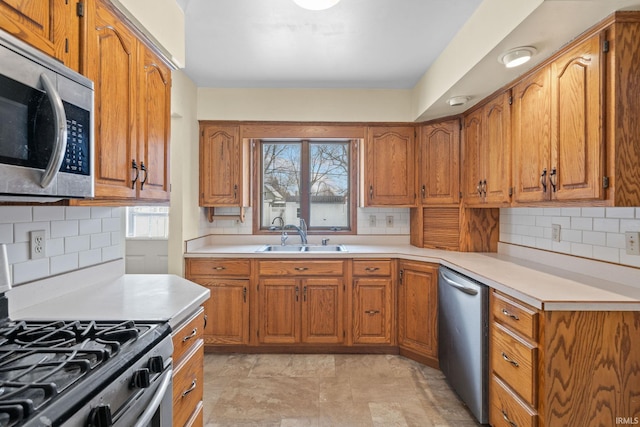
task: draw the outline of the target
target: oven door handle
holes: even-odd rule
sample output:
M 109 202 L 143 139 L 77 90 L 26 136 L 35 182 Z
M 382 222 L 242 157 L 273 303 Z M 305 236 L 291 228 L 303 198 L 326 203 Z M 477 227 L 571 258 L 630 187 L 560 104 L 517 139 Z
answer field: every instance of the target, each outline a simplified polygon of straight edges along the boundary
M 52 108 L 54 124 L 56 129 L 52 153 L 41 179 L 40 186 L 44 188 L 48 187 L 56 176 L 62 164 L 66 150 L 67 142 L 67 126 L 65 110 L 61 99 L 55 87 L 47 75 L 43 73 L 41 76 L 41 81 Z
M 146 427 L 149 423 L 155 414 L 161 403 L 167 390 L 172 383 L 173 369 L 168 369 L 165 373 L 165 375 L 162 381 L 150 403 L 146 410 L 142 414 L 138 421 L 134 427 Z

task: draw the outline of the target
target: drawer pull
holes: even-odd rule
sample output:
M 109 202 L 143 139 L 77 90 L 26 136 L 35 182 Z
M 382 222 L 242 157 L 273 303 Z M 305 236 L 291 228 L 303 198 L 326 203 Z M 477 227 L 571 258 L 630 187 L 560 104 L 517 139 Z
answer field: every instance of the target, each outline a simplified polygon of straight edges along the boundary
M 370 272 L 374 272 L 379 270 L 379 267 L 367 267 L 366 266 L 365 271 Z
M 504 360 L 509 363 L 510 363 L 515 367 L 519 367 L 519 363 L 516 361 L 512 359 L 506 354 L 504 352 L 500 353 L 502 354 L 503 360 Z
M 372 315 L 374 315 L 380 313 L 380 311 L 378 310 L 367 310 L 366 309 L 365 314 Z
M 295 267 L 295 270 L 298 271 L 304 271 L 308 270 L 308 267 Z
M 217 266 L 213 268 L 214 270 L 221 271 L 226 269 L 226 267 L 222 266 Z
M 182 393 L 182 397 L 184 398 L 185 397 L 196 389 L 197 385 L 197 379 L 194 379 L 192 382 L 190 387 Z
M 515 320 L 518 321 L 520 320 L 518 316 L 514 314 L 511 313 L 505 309 L 502 309 L 502 314 Z
M 518 427 L 518 425 L 516 423 L 509 419 L 508 414 L 503 410 L 501 410 L 504 420 L 508 422 L 511 427 Z
M 194 328 L 191 334 L 184 337 L 182 340 L 183 343 L 193 338 L 197 335 L 197 328 Z

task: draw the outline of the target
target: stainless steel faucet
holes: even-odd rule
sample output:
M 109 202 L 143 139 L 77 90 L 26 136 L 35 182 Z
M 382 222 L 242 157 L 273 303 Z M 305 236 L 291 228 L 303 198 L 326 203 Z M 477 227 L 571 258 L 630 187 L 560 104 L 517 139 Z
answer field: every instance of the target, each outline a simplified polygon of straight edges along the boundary
M 303 244 L 307 244 L 307 228 L 306 223 L 304 219 L 300 219 L 300 226 L 298 226 L 291 224 L 287 224 L 282 227 L 283 230 L 288 229 L 295 229 L 298 233 L 300 237 L 302 245 Z

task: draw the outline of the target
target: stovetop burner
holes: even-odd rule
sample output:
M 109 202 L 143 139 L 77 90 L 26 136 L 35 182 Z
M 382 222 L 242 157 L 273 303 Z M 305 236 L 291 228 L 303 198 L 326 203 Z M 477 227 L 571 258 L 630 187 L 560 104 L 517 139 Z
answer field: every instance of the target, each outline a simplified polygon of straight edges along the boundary
M 118 364 L 124 364 L 123 359 L 137 358 L 143 349 L 137 347 L 149 345 L 149 343 L 138 343 L 139 339 L 159 324 L 127 321 L 20 321 L 14 322 L 8 321 L 0 327 L 0 427 L 18 425 L 79 382 L 90 381 L 92 373 L 112 359 L 119 359 Z

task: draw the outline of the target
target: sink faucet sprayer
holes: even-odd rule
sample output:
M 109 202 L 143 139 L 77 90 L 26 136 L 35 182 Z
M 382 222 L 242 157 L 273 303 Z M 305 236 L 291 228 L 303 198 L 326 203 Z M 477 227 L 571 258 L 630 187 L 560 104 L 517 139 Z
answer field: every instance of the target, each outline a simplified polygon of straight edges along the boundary
M 284 230 L 289 229 L 295 229 L 298 233 L 300 237 L 302 245 L 303 244 L 307 244 L 307 229 L 306 222 L 301 217 L 300 222 L 300 226 L 298 226 L 291 224 L 287 224 L 282 227 L 283 233 L 284 234 L 286 234 Z M 283 243 L 284 245 L 284 240 Z

